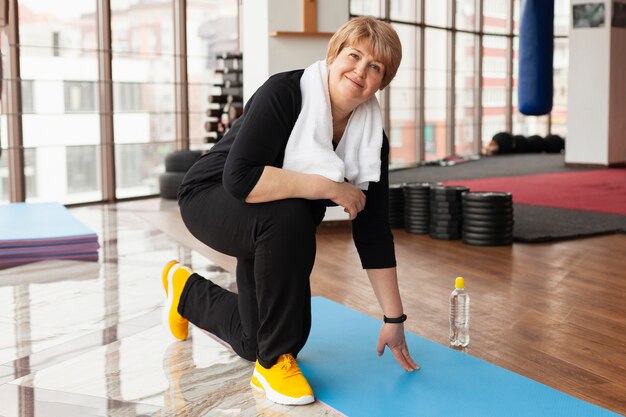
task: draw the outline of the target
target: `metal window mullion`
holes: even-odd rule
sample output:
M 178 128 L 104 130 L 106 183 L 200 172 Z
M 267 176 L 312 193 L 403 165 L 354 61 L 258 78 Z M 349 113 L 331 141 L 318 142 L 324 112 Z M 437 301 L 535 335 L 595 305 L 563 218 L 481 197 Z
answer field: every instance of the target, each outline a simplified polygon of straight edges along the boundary
M 7 79 L 7 85 L 8 113 L 7 117 L 8 143 L 9 192 L 9 198 L 11 202 L 24 202 L 26 197 L 24 167 L 25 167 L 23 142 L 22 113 L 20 62 L 19 31 L 19 17 L 17 0 L 10 0 L 7 34 L 9 45 L 8 63 L 9 73 Z
M 456 135 L 455 128 L 455 112 L 456 72 L 456 0 L 450 0 L 448 3 L 449 16 L 448 21 L 451 29 L 447 31 L 448 48 L 447 55 L 447 78 L 446 82 L 447 88 L 447 100 L 446 122 L 447 126 L 446 133 L 446 155 L 451 155 L 455 153 L 455 139 Z
M 420 37 L 418 45 L 419 45 L 418 71 L 419 101 L 417 114 L 418 126 L 418 146 L 416 147 L 417 153 L 417 161 L 420 162 L 425 159 L 425 137 L 424 133 L 425 125 L 425 46 L 425 27 L 424 23 L 425 15 L 425 0 L 420 0 L 420 16 L 421 24 L 419 27 L 419 31 Z
M 482 75 L 483 63 L 482 65 L 483 55 L 483 0 L 476 0 L 475 6 L 476 14 L 476 20 L 475 25 L 479 30 L 477 48 L 475 48 L 474 89 L 474 100 L 475 104 L 474 109 L 474 138 L 474 151 L 477 155 L 481 153 L 482 145 L 482 89 L 483 91 Z
M 174 52 L 175 57 L 174 62 L 175 107 L 176 127 L 176 148 L 179 150 L 189 149 L 189 114 L 188 81 L 187 59 L 186 16 L 187 0 L 179 0 L 173 2 Z
M 513 30 L 514 0 L 509 0 L 509 4 L 507 18 L 507 48 L 506 52 L 507 56 L 506 71 L 506 102 L 505 129 L 508 133 L 513 131 L 513 121 L 512 117 L 513 111 Z
M 103 200 L 112 203 L 116 201 L 115 149 L 114 145 L 112 72 L 111 25 L 111 17 L 110 0 L 97 0 L 98 58 L 98 71 L 99 75 L 98 90 L 101 150 L 100 154 L 101 164 L 101 184 Z

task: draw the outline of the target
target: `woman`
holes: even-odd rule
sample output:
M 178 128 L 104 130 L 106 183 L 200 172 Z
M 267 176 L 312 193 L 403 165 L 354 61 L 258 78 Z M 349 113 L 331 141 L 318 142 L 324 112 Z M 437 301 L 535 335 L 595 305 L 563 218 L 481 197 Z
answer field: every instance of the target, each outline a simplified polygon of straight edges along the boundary
M 393 240 L 388 221 L 388 163 L 389 143 L 382 130 L 382 119 L 374 93 L 388 85 L 395 75 L 401 59 L 401 46 L 397 35 L 390 25 L 368 17 L 359 17 L 344 24 L 330 40 L 326 61 L 320 61 L 306 69 L 274 75 L 250 98 L 241 117 L 219 143 L 190 169 L 179 190 L 179 204 L 184 222 L 195 237 L 212 248 L 237 258 L 236 275 L 238 294 L 231 293 L 175 262 L 170 262 L 162 274 L 168 297 L 165 312 L 166 325 L 176 338 L 183 340 L 187 337 L 188 321 L 226 341 L 240 357 L 256 362 L 250 385 L 265 392 L 268 399 L 281 404 L 307 404 L 314 400 L 313 392 L 299 369 L 295 359 L 307 340 L 311 323 L 309 278 L 315 259 L 315 234 L 328 204 L 342 206 L 353 223 L 353 238 L 385 317 L 378 341 L 378 355 L 388 346 L 406 371 L 418 369 L 407 349 L 402 322 L 406 319 L 398 288 Z

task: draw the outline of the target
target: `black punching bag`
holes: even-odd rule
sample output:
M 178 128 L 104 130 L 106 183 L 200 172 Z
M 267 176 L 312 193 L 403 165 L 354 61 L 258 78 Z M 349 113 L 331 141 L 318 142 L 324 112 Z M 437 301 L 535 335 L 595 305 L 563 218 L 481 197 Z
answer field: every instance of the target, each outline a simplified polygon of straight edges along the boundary
M 518 106 L 522 114 L 535 116 L 549 114 L 552 108 L 553 100 L 553 64 L 554 42 L 554 0 L 522 0 L 519 40 Z

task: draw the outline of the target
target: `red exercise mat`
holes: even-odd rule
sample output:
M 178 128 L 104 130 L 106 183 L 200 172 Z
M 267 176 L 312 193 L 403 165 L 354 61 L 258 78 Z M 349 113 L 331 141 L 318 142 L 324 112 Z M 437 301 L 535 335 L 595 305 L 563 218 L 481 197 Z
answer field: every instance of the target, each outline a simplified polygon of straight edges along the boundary
M 469 187 L 471 191 L 503 191 L 513 193 L 513 203 L 599 212 L 626 215 L 626 169 L 611 168 L 607 169 L 574 172 L 554 173 L 466 180 L 445 181 L 444 185 L 464 185 Z

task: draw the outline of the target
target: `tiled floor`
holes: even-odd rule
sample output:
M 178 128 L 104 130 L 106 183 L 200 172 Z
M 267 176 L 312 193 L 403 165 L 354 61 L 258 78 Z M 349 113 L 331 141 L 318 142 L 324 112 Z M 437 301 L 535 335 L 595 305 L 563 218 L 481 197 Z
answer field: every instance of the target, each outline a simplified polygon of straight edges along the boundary
M 338 415 L 323 404 L 297 408 L 274 405 L 252 390 L 249 385 L 252 364 L 242 359 L 198 329 L 192 328 L 190 339 L 184 342 L 173 341 L 160 327 L 163 290 L 160 283 L 160 271 L 167 259 L 179 259 L 224 287 L 234 288 L 233 277 L 211 261 L 190 248 L 192 244 L 184 246 L 144 219 L 141 214 L 175 210 L 174 204 L 156 199 L 110 206 L 92 206 L 73 209 L 73 214 L 99 234 L 101 247 L 99 262 L 49 261 L 0 270 L 0 417 L 46 416 L 142 416 L 146 415 L 219 416 Z

